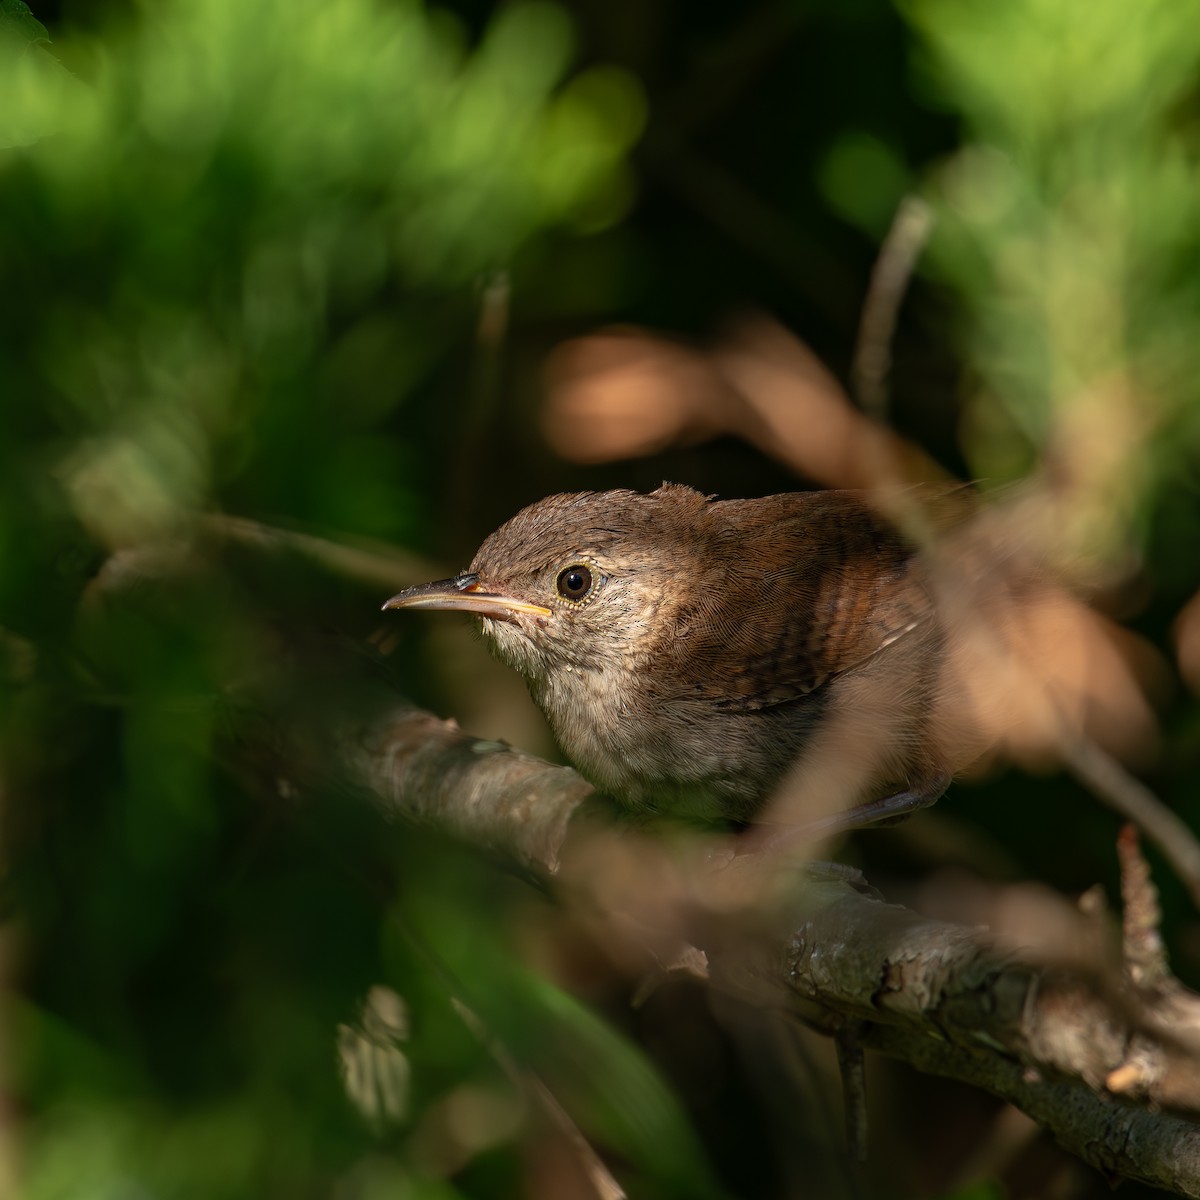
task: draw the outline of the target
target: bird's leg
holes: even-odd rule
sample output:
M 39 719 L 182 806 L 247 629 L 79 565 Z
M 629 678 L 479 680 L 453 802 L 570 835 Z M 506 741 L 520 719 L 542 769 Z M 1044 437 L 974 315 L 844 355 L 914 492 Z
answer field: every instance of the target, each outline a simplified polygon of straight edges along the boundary
M 909 787 L 904 791 L 858 805 L 843 812 L 781 829 L 767 838 L 762 848 L 774 850 L 793 840 L 810 841 L 822 840 L 864 826 L 896 823 L 919 810 L 930 806 L 946 791 L 951 779 L 950 773 L 940 766 L 931 766 L 927 772 L 909 781 Z
M 932 805 L 945 793 L 951 780 L 950 773 L 941 768 L 936 768 L 910 782 L 906 790 L 883 798 L 858 805 L 841 814 L 808 823 L 803 828 L 814 833 L 841 832 L 869 825 L 883 825 L 896 823 L 915 812 Z

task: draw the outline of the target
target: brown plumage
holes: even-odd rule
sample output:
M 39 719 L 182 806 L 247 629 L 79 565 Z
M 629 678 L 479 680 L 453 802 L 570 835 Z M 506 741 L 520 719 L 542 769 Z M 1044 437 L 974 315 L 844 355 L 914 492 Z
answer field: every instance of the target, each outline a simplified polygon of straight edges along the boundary
M 830 754 L 823 736 L 837 726 L 837 754 L 861 759 L 863 779 L 838 803 L 858 806 L 824 825 L 833 828 L 895 816 L 936 799 L 949 779 L 928 730 L 937 687 L 942 636 L 919 558 L 901 535 L 856 492 L 791 493 L 752 500 L 714 501 L 687 487 L 668 484 L 647 495 L 626 491 L 556 495 L 527 507 L 484 541 L 467 573 L 400 593 L 385 606 L 453 608 L 476 612 L 493 652 L 522 674 L 567 756 L 587 778 L 628 806 L 744 821 L 752 818 L 798 765 Z

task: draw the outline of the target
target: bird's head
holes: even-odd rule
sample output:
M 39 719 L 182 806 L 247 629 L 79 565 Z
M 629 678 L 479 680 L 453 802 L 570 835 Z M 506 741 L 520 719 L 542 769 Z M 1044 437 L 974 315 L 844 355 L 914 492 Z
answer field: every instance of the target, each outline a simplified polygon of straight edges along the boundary
M 455 577 L 409 588 L 388 600 L 384 607 L 460 610 L 480 616 L 484 633 L 503 660 L 521 672 L 534 688 L 555 672 L 597 670 L 629 663 L 654 642 L 663 626 L 660 616 L 687 584 L 678 571 L 697 532 L 696 514 L 708 503 L 703 495 L 685 486 L 667 485 L 648 495 L 627 491 L 554 495 L 525 508 L 485 540 L 467 570 Z

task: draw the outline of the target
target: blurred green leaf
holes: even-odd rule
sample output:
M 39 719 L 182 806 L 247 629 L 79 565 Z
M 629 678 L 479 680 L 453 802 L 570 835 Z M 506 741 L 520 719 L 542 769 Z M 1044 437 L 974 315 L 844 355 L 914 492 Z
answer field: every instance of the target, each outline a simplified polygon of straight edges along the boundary
M 1006 1193 L 1005 1189 L 999 1184 L 991 1181 L 983 1181 L 945 1195 L 942 1200 L 1004 1200 Z
M 497 917 L 484 918 L 488 904 L 473 906 L 470 918 L 452 905 L 430 903 L 428 876 L 414 876 L 407 881 L 408 900 L 397 912 L 397 928 L 411 930 L 444 991 L 441 1003 L 460 1002 L 479 1023 L 478 1037 L 493 1042 L 523 1070 L 529 1070 L 577 1124 L 589 1142 L 614 1153 L 654 1189 L 652 1194 L 685 1197 L 713 1197 L 725 1194 L 678 1101 L 643 1054 L 586 1007 L 522 964 Z M 392 937 L 393 955 L 399 962 L 409 955 L 409 940 Z
M 648 1062 L 645 1055 L 567 994 L 531 973 L 524 978 L 522 1017 L 536 1024 L 539 1040 L 534 1053 L 534 1063 L 589 1137 L 628 1160 L 660 1188 L 680 1197 L 718 1197 L 726 1194 L 716 1180 L 705 1153 L 678 1102 Z
M 840 139 L 829 151 L 820 167 L 820 181 L 822 190 L 832 206 L 847 219 L 879 239 L 885 233 L 899 203 L 913 185 L 909 173 L 892 149 L 879 140 L 861 132 L 854 132 Z
M 48 31 L 34 16 L 24 0 L 0 0 L 0 40 L 9 38 L 29 44 L 46 43 L 50 41 Z

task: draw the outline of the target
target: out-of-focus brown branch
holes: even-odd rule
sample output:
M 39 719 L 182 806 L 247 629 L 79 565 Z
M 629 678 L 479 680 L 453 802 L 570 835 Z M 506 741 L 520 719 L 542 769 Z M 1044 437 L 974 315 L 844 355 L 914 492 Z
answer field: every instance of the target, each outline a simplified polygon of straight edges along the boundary
M 865 1044 L 926 1069 L 980 1086 L 1022 1107 L 1083 1159 L 1115 1175 L 1143 1180 L 1188 1196 L 1200 1196 L 1200 1127 L 1182 1117 L 1156 1112 L 1163 1102 L 1186 1114 L 1200 1114 L 1200 998 L 1175 985 L 1168 1026 L 1151 1011 L 1155 996 L 1090 968 L 1042 962 L 1021 949 L 1004 947 L 985 931 L 926 918 L 858 892 L 842 881 L 809 886 L 797 917 L 774 927 L 759 913 L 731 938 L 729 859 L 713 855 L 691 875 L 644 845 L 637 845 L 629 871 L 650 873 L 658 908 L 636 902 L 643 926 L 686 918 L 688 927 L 658 931 L 668 939 L 685 933 L 705 946 L 714 982 L 765 1002 L 797 1005 L 832 1030 L 847 1021 L 866 1021 Z M 545 871 L 567 895 L 598 897 L 601 911 L 608 905 L 615 866 L 632 839 L 593 833 L 610 844 L 601 855 L 563 852 L 589 807 L 590 788 L 575 773 L 498 745 L 467 738 L 451 725 L 411 710 L 378 723 L 351 741 L 348 767 L 397 818 L 437 822 Z M 741 873 L 770 873 L 770 862 L 742 855 L 732 860 Z M 1139 1060 L 1137 1087 L 1125 1089 L 1121 1070 L 1133 1053 Z M 628 892 L 631 875 L 625 874 L 619 887 Z
M 907 482 L 946 479 L 946 472 L 924 453 L 855 407 L 834 375 L 811 350 L 782 327 L 762 316 L 737 319 L 710 349 L 704 350 L 633 328 L 619 327 L 564 342 L 549 356 L 546 368 L 547 395 L 542 427 L 553 450 L 571 461 L 598 462 L 649 454 L 673 444 L 701 440 L 727 434 L 740 437 L 791 468 L 799 476 L 829 487 L 868 488 L 878 482 L 879 462 L 888 462 L 895 476 Z
M 1188 602 L 1174 622 L 1173 631 L 1180 674 L 1193 692 L 1200 693 L 1200 592 L 1196 592 Z

